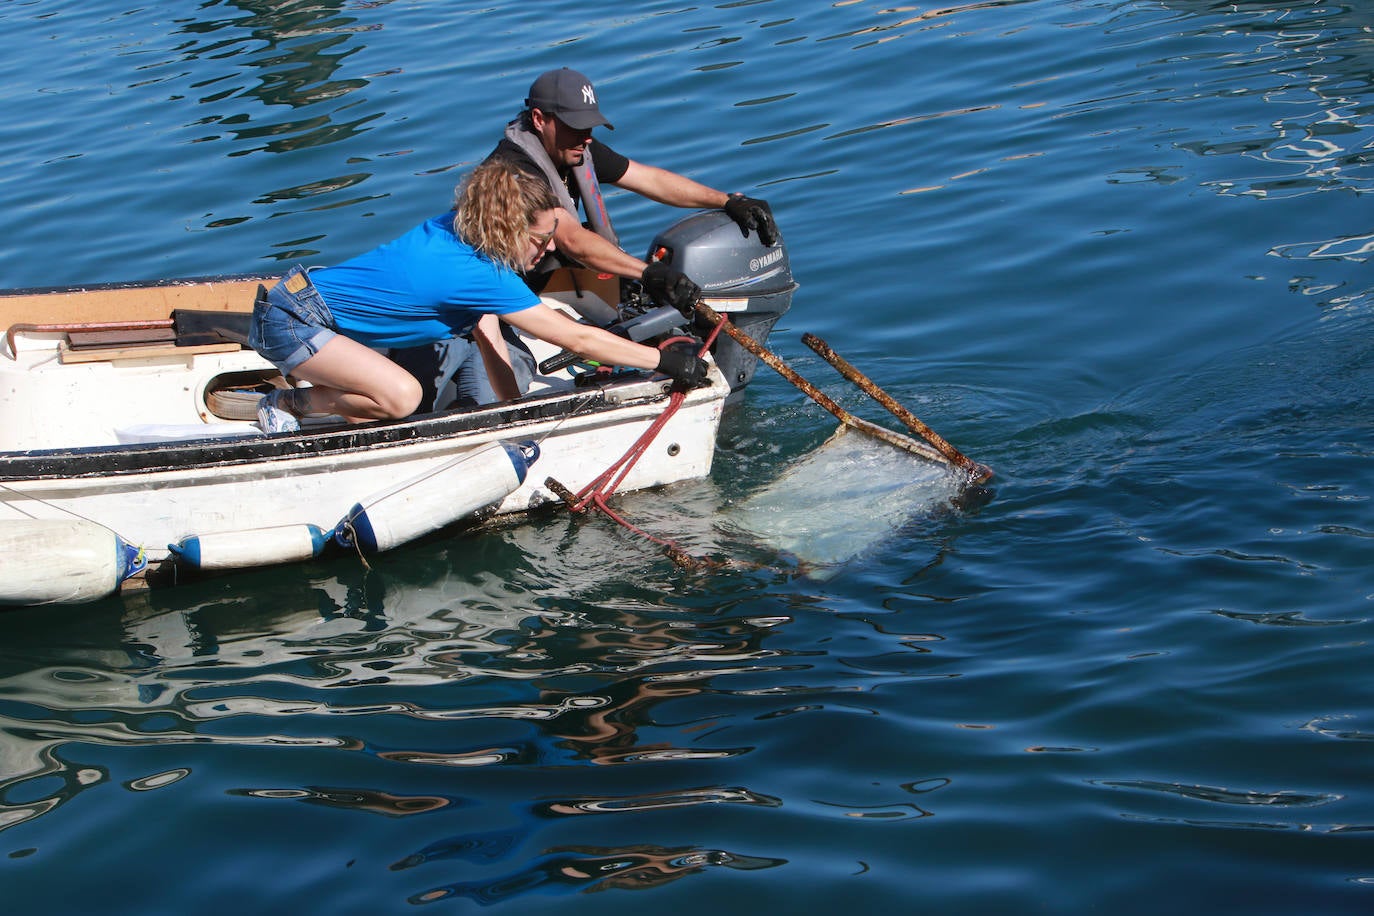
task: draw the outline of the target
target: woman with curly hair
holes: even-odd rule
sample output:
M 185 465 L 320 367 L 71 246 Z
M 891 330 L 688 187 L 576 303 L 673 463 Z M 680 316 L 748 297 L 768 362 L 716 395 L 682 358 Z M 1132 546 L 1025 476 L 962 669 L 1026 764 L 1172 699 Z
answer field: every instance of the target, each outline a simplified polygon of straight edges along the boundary
M 686 385 L 702 384 L 707 374 L 704 361 L 679 349 L 658 350 L 575 321 L 541 303 L 520 277 L 552 250 L 557 202 L 546 185 L 505 162 L 492 160 L 477 167 L 456 193 L 455 209 L 431 219 L 393 241 L 339 265 L 309 271 L 297 266 L 255 304 L 249 343 L 285 375 L 310 383 L 310 387 L 276 390 L 263 400 L 258 419 L 266 432 L 294 431 L 300 417 L 338 415 L 355 422 L 409 417 L 422 398 L 421 382 L 378 350 L 423 345 L 473 332 L 497 395 L 506 399 L 522 393 L 508 363 L 497 319 L 533 336 L 603 364 L 657 370 Z

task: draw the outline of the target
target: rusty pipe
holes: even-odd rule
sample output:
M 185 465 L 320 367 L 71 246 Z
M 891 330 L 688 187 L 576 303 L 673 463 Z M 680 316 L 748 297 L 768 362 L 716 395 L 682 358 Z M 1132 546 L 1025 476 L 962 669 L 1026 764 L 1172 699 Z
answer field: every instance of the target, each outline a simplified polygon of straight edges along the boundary
M 947 464 L 953 464 L 949 458 L 931 447 L 854 415 L 827 396 L 789 366 L 779 357 L 740 330 L 703 301 L 697 303 L 697 313 L 712 323 L 723 327 L 723 331 L 749 352 L 776 371 L 813 401 L 828 411 L 843 423 L 892 445 L 927 459 Z
M 808 332 L 802 335 L 802 341 L 835 368 L 843 377 L 852 382 L 895 416 L 914 433 L 927 441 L 951 463 L 967 472 L 972 483 L 980 483 L 993 477 L 992 470 L 964 455 L 898 402 L 863 373 L 834 351 L 825 341 Z

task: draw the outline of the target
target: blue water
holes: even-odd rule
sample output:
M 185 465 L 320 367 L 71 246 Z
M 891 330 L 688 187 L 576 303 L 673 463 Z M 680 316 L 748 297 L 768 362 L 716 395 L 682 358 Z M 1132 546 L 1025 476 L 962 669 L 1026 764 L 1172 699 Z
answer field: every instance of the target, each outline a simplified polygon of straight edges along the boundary
M 717 3 L 163 2 L 0 2 L 0 279 L 7 288 L 250 271 L 347 258 L 442 209 L 462 171 L 485 155 L 538 71 L 569 64 L 594 76 L 620 151 L 772 202 L 802 286 L 771 344 L 856 413 L 885 419 L 798 341 L 815 332 L 955 444 L 998 472 L 987 494 L 949 511 L 922 514 L 826 579 L 810 577 L 717 527 L 717 519 L 827 437 L 833 423 L 777 376 L 762 373 L 726 419 L 712 479 L 616 501 L 644 527 L 765 566 L 687 572 L 603 520 L 553 515 L 414 545 L 363 569 L 351 561 L 269 570 L 71 610 L 0 614 L 0 887 L 6 913 L 388 913 L 434 911 L 746 913 L 1366 913 L 1374 910 L 1374 436 L 1374 275 L 1374 14 L 1352 2 L 980 2 L 945 8 L 827 0 Z M 678 214 L 630 195 L 609 196 L 618 229 L 635 252 Z

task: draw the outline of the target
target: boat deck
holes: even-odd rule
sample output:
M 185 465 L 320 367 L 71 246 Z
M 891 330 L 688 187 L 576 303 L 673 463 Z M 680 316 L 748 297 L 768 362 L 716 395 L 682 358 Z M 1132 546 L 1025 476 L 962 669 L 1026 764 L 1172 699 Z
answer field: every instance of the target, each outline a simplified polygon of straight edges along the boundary
M 0 451 L 106 446 L 194 438 L 257 435 L 256 404 L 262 394 L 284 383 L 277 369 L 246 346 L 246 321 L 259 285 L 274 283 L 275 277 L 253 276 L 186 280 L 147 284 L 115 284 L 83 289 L 18 290 L 0 293 L 0 327 L 5 331 L 0 362 Z M 545 302 L 576 316 L 584 311 L 615 314 L 603 297 L 613 294 L 603 282 L 592 290 L 586 280 L 567 281 L 545 296 Z M 573 374 L 566 371 L 533 379 L 527 397 L 574 389 Z M 527 340 L 538 360 L 554 354 L 542 341 Z M 339 425 L 335 418 L 307 422 L 312 429 Z

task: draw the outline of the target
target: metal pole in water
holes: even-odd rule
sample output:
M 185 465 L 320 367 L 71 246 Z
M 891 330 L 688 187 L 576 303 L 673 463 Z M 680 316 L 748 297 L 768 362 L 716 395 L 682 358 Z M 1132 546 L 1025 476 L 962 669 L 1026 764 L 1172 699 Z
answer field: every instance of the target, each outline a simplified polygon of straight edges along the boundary
M 972 483 L 980 483 L 989 479 L 994 475 L 991 469 L 965 456 L 846 360 L 833 351 L 827 343 L 808 331 L 802 335 L 802 341 L 835 368 L 848 380 L 852 382 L 898 418 L 913 432 L 927 441 L 952 463 L 966 471 Z
M 704 301 L 698 301 L 696 311 L 713 324 L 723 324 L 724 331 L 745 349 L 776 371 L 816 403 L 828 411 L 843 423 L 894 446 L 932 460 L 947 464 L 955 464 L 949 457 L 922 443 L 855 416 L 826 395 L 789 366 L 780 358 L 726 320 Z

